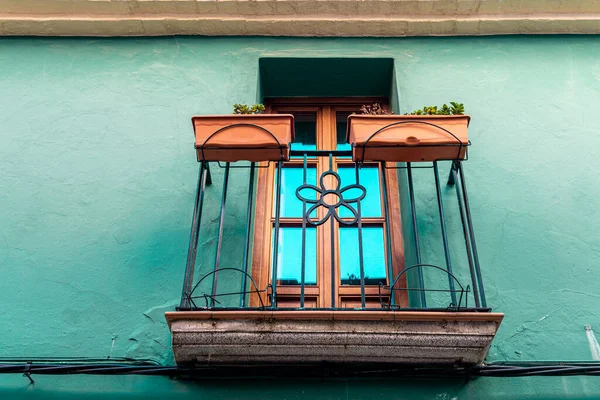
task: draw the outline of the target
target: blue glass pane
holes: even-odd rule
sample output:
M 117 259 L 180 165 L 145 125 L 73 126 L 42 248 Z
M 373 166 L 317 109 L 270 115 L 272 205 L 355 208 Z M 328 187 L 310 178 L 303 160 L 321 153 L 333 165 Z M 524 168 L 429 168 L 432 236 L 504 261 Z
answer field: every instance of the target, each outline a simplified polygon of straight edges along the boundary
M 361 202 L 361 211 L 362 217 L 381 217 L 381 195 L 380 188 L 379 171 L 377 167 L 372 167 L 366 166 L 361 168 L 359 173 L 360 183 L 366 190 L 366 196 Z M 342 189 L 346 186 L 356 184 L 355 168 L 344 168 L 340 167 L 338 173 L 341 178 L 341 185 Z M 358 197 L 362 192 L 357 189 L 352 189 L 344 192 L 343 195 L 346 199 Z M 338 209 L 340 217 L 349 218 L 354 218 L 353 214 L 343 206 Z M 357 209 L 357 203 L 349 203 L 356 211 Z
M 316 150 L 316 114 L 296 114 L 294 127 L 295 133 L 295 137 L 291 145 L 291 150 Z M 297 159 L 302 157 L 293 157 Z
M 303 185 L 303 168 L 282 168 L 281 203 L 281 212 L 280 216 L 283 218 L 301 218 L 303 210 L 303 202 L 297 198 L 296 193 L 297 188 Z M 307 183 L 316 186 L 316 168 L 307 168 Z M 301 192 L 301 194 L 308 199 L 316 199 L 317 192 L 313 190 L 306 189 Z M 313 204 L 307 202 L 307 211 Z M 316 209 L 310 216 L 316 218 Z
M 377 285 L 379 282 L 386 283 L 386 271 L 384 251 L 384 239 L 382 227 L 362 227 L 363 258 L 365 279 L 365 283 L 371 285 Z M 360 271 L 358 237 L 358 228 L 340 228 L 340 264 L 342 285 L 360 285 Z
M 301 281 L 302 249 L 302 228 L 290 227 L 283 227 L 279 229 L 279 241 L 277 257 L 278 263 L 277 274 L 278 284 L 285 285 L 299 285 Z M 316 229 L 307 227 L 306 232 L 305 285 L 316 285 Z M 275 237 L 273 229 L 273 239 Z
M 293 143 L 292 141 L 291 148 L 293 150 L 316 150 L 316 146 L 314 145 L 308 145 L 301 143 Z M 297 158 L 301 158 L 304 156 L 294 156 L 290 157 L 295 159 Z M 306 158 L 315 158 L 310 156 Z
M 341 143 L 343 144 L 338 143 L 337 146 L 337 150 L 344 151 L 348 151 L 352 149 L 350 144 L 346 143 Z M 351 158 L 351 156 L 340 156 L 340 158 Z

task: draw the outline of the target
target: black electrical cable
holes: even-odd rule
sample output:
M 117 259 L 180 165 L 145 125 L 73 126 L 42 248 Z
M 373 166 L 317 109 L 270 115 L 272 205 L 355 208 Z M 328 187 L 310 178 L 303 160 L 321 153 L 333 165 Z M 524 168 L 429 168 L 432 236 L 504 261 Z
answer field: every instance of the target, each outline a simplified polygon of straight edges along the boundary
M 113 363 L 131 363 L 155 365 L 162 365 L 157 360 L 151 359 L 140 359 L 124 357 L 104 357 L 106 358 L 98 357 L 0 357 L 0 363 L 36 362 L 47 363 L 68 363 L 72 364 L 79 363 L 100 363 L 104 362 Z
M 596 376 L 600 375 L 600 363 L 575 362 L 571 363 L 561 362 L 542 365 L 538 362 L 524 363 L 503 363 L 483 365 L 469 368 L 457 366 L 453 368 L 445 368 L 432 366 L 412 367 L 408 366 L 386 367 L 365 367 L 355 366 L 332 368 L 320 364 L 321 368 L 296 366 L 284 367 L 275 365 L 236 367 L 192 367 L 163 366 L 148 362 L 130 359 L 128 363 L 97 362 L 93 363 L 64 364 L 60 362 L 22 362 L 0 363 L 0 373 L 21 373 L 30 379 L 32 375 L 86 374 L 107 375 L 143 375 L 166 376 L 187 376 L 197 378 L 233 377 L 240 376 L 253 377 L 290 376 L 321 376 L 325 375 L 333 377 L 405 377 L 442 378 L 511 377 L 540 376 L 564 376 L 581 375 Z M 297 373 L 303 371 L 303 375 Z
M 583 365 L 575 363 L 571 365 L 568 363 L 559 363 L 561 364 L 535 365 L 510 365 L 506 364 L 498 365 L 493 364 L 476 367 L 474 371 L 478 376 L 515 377 L 522 376 L 559 376 L 582 375 L 600 375 L 600 364 L 591 364 Z

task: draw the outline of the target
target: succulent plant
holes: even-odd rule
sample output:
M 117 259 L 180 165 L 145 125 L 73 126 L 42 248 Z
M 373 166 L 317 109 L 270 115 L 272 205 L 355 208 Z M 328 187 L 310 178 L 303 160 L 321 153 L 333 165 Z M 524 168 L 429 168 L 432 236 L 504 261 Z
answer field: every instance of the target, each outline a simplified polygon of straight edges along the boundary
M 360 110 L 360 113 L 364 115 L 390 115 L 394 113 L 390 111 L 389 110 L 382 107 L 380 103 L 375 103 L 371 105 L 363 105 Z

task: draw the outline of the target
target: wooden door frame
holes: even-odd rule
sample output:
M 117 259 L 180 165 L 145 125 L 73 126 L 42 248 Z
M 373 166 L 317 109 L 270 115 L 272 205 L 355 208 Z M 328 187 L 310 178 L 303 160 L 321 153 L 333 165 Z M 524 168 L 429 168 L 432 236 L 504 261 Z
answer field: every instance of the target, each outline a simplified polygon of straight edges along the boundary
M 273 208 L 275 163 L 271 163 L 265 168 L 259 168 L 254 228 L 254 240 L 252 258 L 252 276 L 259 288 L 265 288 L 270 281 L 272 249 L 272 212 Z M 335 112 L 354 111 L 364 104 L 371 104 L 376 102 L 387 105 L 388 99 L 378 97 L 348 98 L 277 98 L 265 100 L 266 112 L 270 113 L 281 112 L 316 112 L 317 148 L 326 148 L 335 149 L 336 143 L 335 133 L 329 137 L 331 143 L 321 143 L 324 139 L 323 131 L 336 132 Z M 388 202 L 389 218 L 387 222 L 389 224 L 392 247 L 393 276 L 388 279 L 393 280 L 405 267 L 398 184 L 397 169 L 381 167 L 379 167 L 381 179 L 386 179 L 388 196 Z M 322 234 L 317 236 L 317 254 L 325 254 L 317 257 L 317 287 L 305 285 L 305 306 L 309 309 L 311 302 L 306 301 L 317 294 L 319 303 L 315 307 L 322 308 L 331 307 L 331 273 L 325 274 L 324 266 L 331 262 L 330 257 L 329 244 L 323 242 L 330 241 L 330 224 L 326 222 L 322 228 Z M 339 235 L 335 235 L 336 258 L 335 262 L 336 296 L 336 307 L 342 307 L 343 298 L 360 298 L 360 286 L 342 286 L 340 278 Z M 404 308 L 408 306 L 408 291 L 398 291 L 396 295 L 396 303 Z M 294 287 L 277 286 L 277 294 L 291 294 L 300 289 Z M 378 287 L 365 286 L 365 293 L 369 299 L 378 296 Z M 324 161 L 317 161 L 317 178 L 326 170 Z M 257 307 L 260 303 L 257 294 L 252 294 L 250 304 Z M 384 254 L 386 258 L 386 276 L 387 274 L 387 250 L 385 244 L 386 233 L 384 228 Z M 406 287 L 406 277 L 402 276 L 397 287 Z M 350 161 L 340 160 L 340 164 L 354 164 Z M 269 304 L 269 299 L 263 295 L 265 304 Z M 335 221 L 336 233 L 340 229 Z M 334 166 L 337 166 L 338 160 L 334 160 Z M 384 218 L 384 212 L 382 203 L 382 218 Z M 262 163 L 263 167 L 268 163 Z

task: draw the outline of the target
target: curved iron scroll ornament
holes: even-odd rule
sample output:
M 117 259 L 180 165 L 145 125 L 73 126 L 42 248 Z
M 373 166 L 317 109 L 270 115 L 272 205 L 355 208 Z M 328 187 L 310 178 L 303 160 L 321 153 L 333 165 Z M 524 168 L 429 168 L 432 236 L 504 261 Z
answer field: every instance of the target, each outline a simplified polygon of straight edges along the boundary
M 304 220 L 313 226 L 318 226 L 324 224 L 332 215 L 340 224 L 347 225 L 353 225 L 357 223 L 361 217 L 358 212 L 351 204 L 363 200 L 366 195 L 366 191 L 365 187 L 359 184 L 353 184 L 341 188 L 341 177 L 334 171 L 330 169 L 324 172 L 320 177 L 319 187 L 305 183 L 296 189 L 296 197 L 305 203 L 313 204 L 303 215 Z M 315 221 L 310 218 L 311 213 L 321 207 L 327 208 L 327 213 L 322 219 Z M 351 212 L 353 216 L 352 221 L 343 220 L 338 211 L 339 207 L 343 207 Z M 334 178 L 334 189 L 327 189 L 325 182 L 325 178 L 330 175 Z M 360 196 L 348 198 L 344 196 L 344 192 L 348 196 L 347 192 L 354 189 L 361 192 Z M 316 194 L 315 199 L 308 198 L 300 193 L 303 191 L 314 191 Z M 326 196 L 338 198 L 336 203 L 330 203 L 326 201 Z
M 468 306 L 468 295 L 470 292 L 470 284 L 464 287 L 455 275 L 450 272 L 446 269 L 436 265 L 430 264 L 418 263 L 405 268 L 398 274 L 391 285 L 387 286 L 379 282 L 379 297 L 380 305 L 384 308 L 390 309 L 395 308 L 389 300 L 387 304 L 383 301 L 382 290 L 389 290 L 388 299 L 391 299 L 391 293 L 398 290 L 410 291 L 411 290 L 417 290 L 423 292 L 437 292 L 460 293 L 460 297 L 457 303 L 451 302 L 446 309 L 458 311 L 462 308 L 467 308 Z M 410 270 L 416 268 L 420 269 L 423 268 L 431 268 L 436 269 L 445 273 L 461 288 L 459 289 L 435 289 L 403 288 L 395 288 L 396 285 L 400 278 Z M 462 305 L 464 298 L 464 307 Z
M 265 293 L 271 285 L 269 283 L 264 290 L 260 290 L 252 276 L 243 270 L 236 268 L 228 267 L 226 268 L 222 268 L 216 269 L 202 276 L 191 290 L 189 294 L 184 294 L 187 298 L 192 306 L 192 309 L 208 309 L 213 308 L 215 303 L 220 304 L 220 303 L 216 298 L 221 296 L 238 295 L 244 295 L 252 293 L 256 294 L 260 303 L 260 308 L 264 308 L 265 304 L 262 297 L 262 293 Z M 228 271 L 226 270 L 238 272 L 246 276 L 250 281 L 251 285 L 250 290 L 246 290 L 244 286 L 240 292 L 224 293 L 216 293 L 214 286 L 211 294 L 205 293 L 194 297 L 194 293 L 203 281 L 210 276 L 215 275 L 222 271 Z M 194 299 L 202 299 L 206 302 L 204 307 L 199 307 L 195 304 Z

